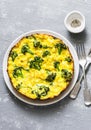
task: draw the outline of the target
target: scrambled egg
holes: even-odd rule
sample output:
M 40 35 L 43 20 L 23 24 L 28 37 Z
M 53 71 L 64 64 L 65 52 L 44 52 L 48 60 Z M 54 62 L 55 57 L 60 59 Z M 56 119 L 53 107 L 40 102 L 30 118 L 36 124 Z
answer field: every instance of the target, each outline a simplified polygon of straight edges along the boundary
M 44 100 L 46 99 L 53 98 L 58 95 L 67 88 L 71 81 L 73 76 L 74 70 L 74 62 L 71 54 L 69 50 L 68 46 L 66 46 L 64 42 L 58 38 L 55 37 L 50 35 L 44 34 L 33 34 L 33 35 L 22 38 L 11 50 L 8 58 L 8 62 L 7 69 L 9 77 L 13 87 L 20 93 L 29 98 L 34 99 Z

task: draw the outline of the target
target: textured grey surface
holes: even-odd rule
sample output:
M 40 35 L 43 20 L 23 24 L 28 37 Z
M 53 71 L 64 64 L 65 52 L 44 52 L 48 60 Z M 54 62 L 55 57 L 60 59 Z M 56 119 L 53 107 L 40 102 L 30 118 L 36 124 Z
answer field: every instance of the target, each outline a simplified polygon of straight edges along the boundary
M 91 107 L 88 108 L 84 106 L 83 97 L 83 89 L 81 90 L 79 95 L 77 99 L 76 100 L 72 100 L 68 97 L 56 104 L 51 106 L 43 107 L 36 107 L 29 105 L 27 105 L 23 103 L 14 97 L 9 91 L 6 86 L 3 78 L 2 69 L 2 65 L 4 54 L 8 47 L 15 38 L 21 34 L 25 32 L 29 31 L 33 29 L 49 29 L 57 32 L 63 35 L 75 46 L 75 44 L 85 42 L 86 53 L 87 52 L 91 46 L 91 1 L 89 0 L 0 0 L 0 66 L 1 64 L 0 71 L 0 130 L 91 130 Z M 68 32 L 64 26 L 64 19 L 67 13 L 73 10 L 78 10 L 82 12 L 85 16 L 86 18 L 86 28 L 84 32 L 78 35 L 73 35 Z M 91 81 L 90 83 L 91 75 L 91 69 L 90 67 L 88 74 L 87 73 L 88 84 L 91 89 Z

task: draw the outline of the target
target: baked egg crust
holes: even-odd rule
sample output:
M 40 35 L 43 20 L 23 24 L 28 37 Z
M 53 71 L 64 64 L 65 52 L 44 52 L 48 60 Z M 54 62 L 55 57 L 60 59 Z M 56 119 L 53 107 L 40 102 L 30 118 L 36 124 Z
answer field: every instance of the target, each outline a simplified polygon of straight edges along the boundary
M 7 67 L 7 71 L 11 82 L 13 87 L 21 94 L 22 94 L 27 97 L 33 99 L 45 100 L 46 99 L 53 98 L 56 96 L 57 96 L 66 89 L 69 85 L 73 77 L 74 71 L 74 63 L 73 58 L 68 47 L 62 40 L 51 35 L 38 33 L 32 35 L 24 37 L 12 48 L 9 54 Z

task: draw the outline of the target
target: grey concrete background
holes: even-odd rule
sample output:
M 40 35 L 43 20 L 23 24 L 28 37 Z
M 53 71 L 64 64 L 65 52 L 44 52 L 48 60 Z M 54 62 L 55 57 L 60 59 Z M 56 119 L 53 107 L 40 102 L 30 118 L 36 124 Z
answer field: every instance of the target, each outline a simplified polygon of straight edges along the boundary
M 91 1 L 89 0 L 0 0 L 0 66 L 1 64 L 0 71 L 0 130 L 91 130 L 91 107 L 87 108 L 84 104 L 83 99 L 83 87 L 81 90 L 77 99 L 76 100 L 72 100 L 68 97 L 54 105 L 45 107 L 35 107 L 24 103 L 15 98 L 9 91 L 6 86 L 3 78 L 2 67 L 3 58 L 6 50 L 13 40 L 18 36 L 23 33 L 34 29 L 49 29 L 57 32 L 63 35 L 75 46 L 75 44 L 80 43 L 85 43 L 86 52 L 89 52 L 88 51 L 91 46 Z M 86 18 L 86 28 L 84 32 L 78 35 L 73 35 L 68 32 L 64 26 L 64 19 L 67 13 L 73 10 L 78 10 L 82 12 L 85 16 Z M 91 81 L 90 83 L 91 75 L 91 69 L 90 67 L 87 75 L 88 83 L 88 84 L 91 89 Z

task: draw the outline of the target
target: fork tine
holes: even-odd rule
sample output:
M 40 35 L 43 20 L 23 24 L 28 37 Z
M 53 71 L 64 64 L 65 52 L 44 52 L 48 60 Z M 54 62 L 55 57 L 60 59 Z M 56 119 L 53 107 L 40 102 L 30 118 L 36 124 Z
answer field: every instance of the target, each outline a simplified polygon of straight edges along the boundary
M 82 46 L 83 45 L 79 44 L 79 51 L 80 59 L 82 59 Z
M 76 45 L 76 49 L 78 57 L 79 59 L 79 53 L 78 48 L 79 50 L 78 45 Z
M 89 55 L 91 55 L 91 47 L 88 54 Z
M 78 44 L 76 47 L 79 60 L 80 59 L 85 59 L 86 58 L 85 47 L 84 49 L 84 44 Z
M 86 58 L 85 47 L 84 49 L 84 44 L 82 44 L 82 55 L 85 59 Z
M 80 44 L 80 49 L 81 59 L 85 58 L 84 57 L 83 45 L 84 44 Z
M 81 59 L 82 55 L 81 57 L 81 48 L 79 43 L 77 46 L 76 44 L 76 48 L 77 54 L 79 59 Z

